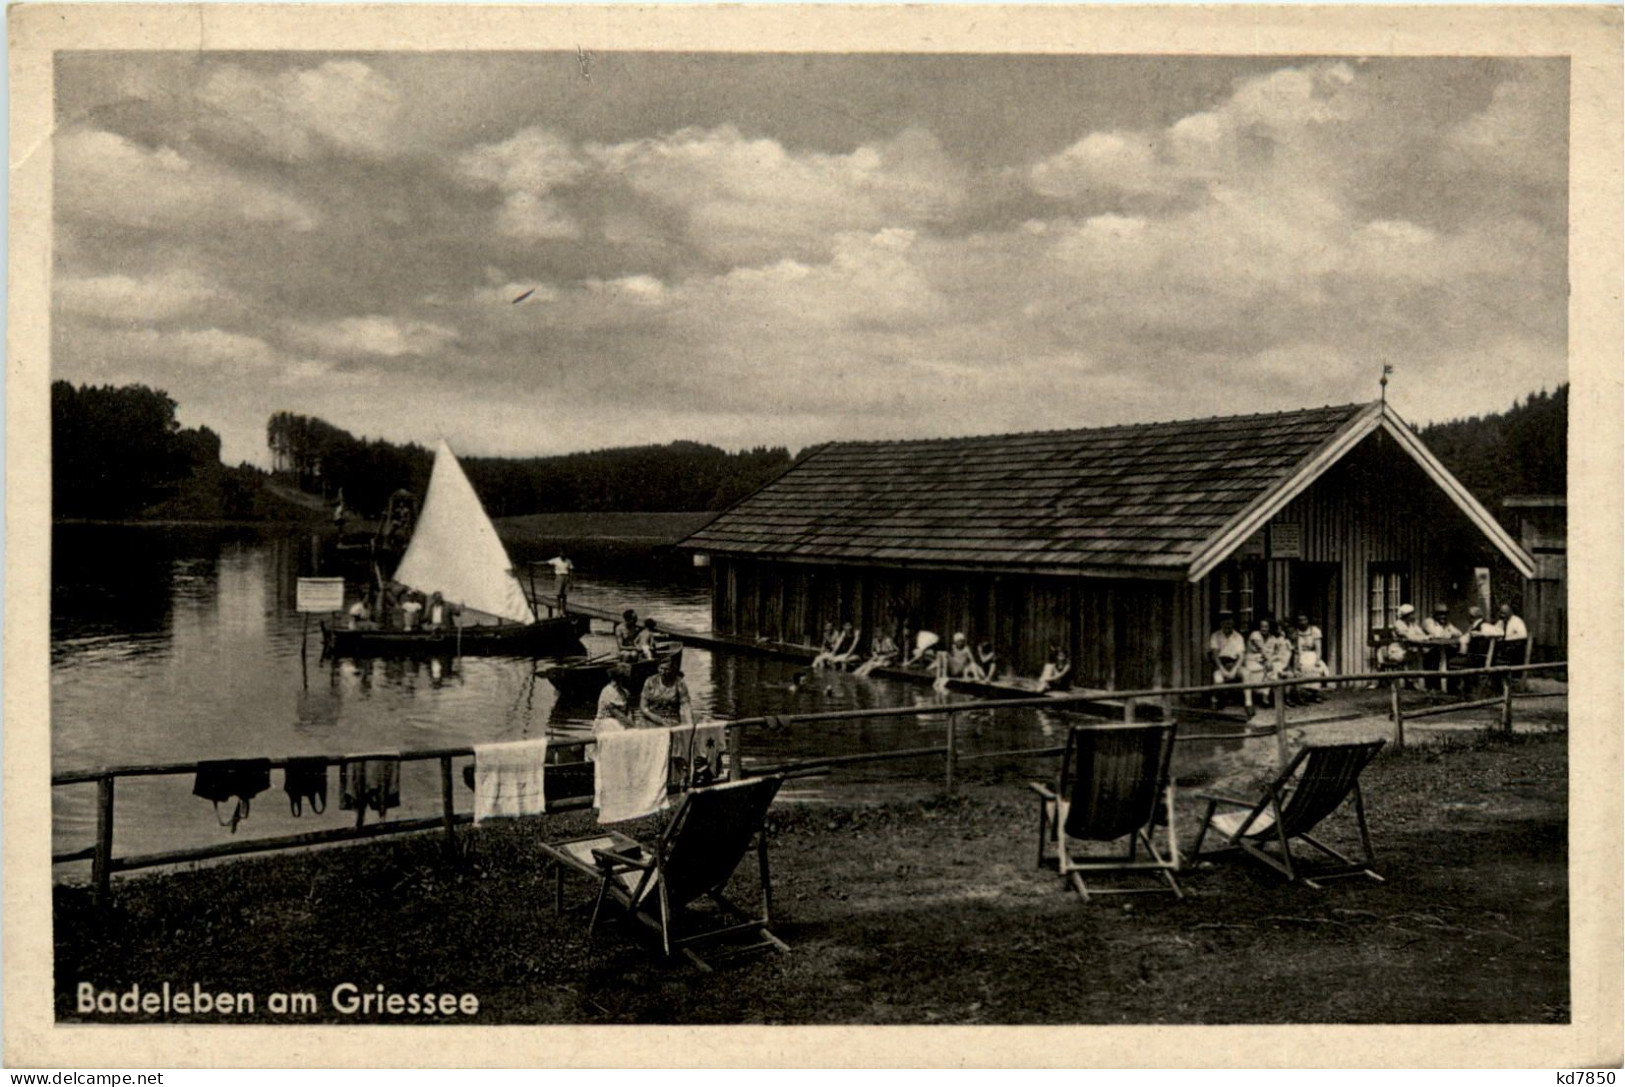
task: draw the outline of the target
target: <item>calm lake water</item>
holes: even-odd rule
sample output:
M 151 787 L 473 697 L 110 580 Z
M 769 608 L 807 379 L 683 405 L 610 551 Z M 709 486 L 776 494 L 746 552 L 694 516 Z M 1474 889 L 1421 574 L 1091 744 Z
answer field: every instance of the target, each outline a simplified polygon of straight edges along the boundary
M 466 657 L 456 661 L 322 660 L 320 631 L 292 609 L 297 577 L 346 573 L 315 537 L 244 530 L 58 526 L 53 535 L 51 650 L 53 772 L 146 763 L 415 749 L 582 733 L 590 728 L 593 705 L 560 701 L 529 658 Z M 687 650 L 683 665 L 699 717 L 714 719 L 961 701 L 915 685 L 834 674 L 803 690 L 791 689 L 795 665 L 754 656 Z M 116 790 L 116 854 L 144 853 L 231 840 L 209 802 L 192 796 L 190 776 L 122 779 Z M 589 556 L 578 556 L 576 600 L 615 610 L 630 606 L 682 628 L 709 628 L 708 575 L 671 561 L 596 571 Z M 752 761 L 921 746 L 942 742 L 946 718 L 893 718 L 749 735 L 745 752 Z M 1052 711 L 1008 711 L 961 719 L 967 750 L 1012 749 L 1060 741 L 1071 715 Z M 353 816 L 339 811 L 333 773 L 327 814 L 292 817 L 276 770 L 271 790 L 257 797 L 238 837 L 279 835 L 346 825 Z M 792 795 L 813 800 L 829 787 L 874 790 L 935 783 L 941 760 L 846 768 L 828 782 L 800 783 Z M 54 850 L 81 849 L 95 838 L 94 784 L 53 789 Z M 402 806 L 391 817 L 439 813 L 438 765 L 427 761 L 402 766 Z M 611 645 L 607 633 L 587 638 L 591 651 Z M 459 809 L 471 809 L 471 794 L 458 782 Z M 83 875 L 83 866 L 58 866 L 58 875 Z M 515 552 L 515 562 L 548 557 Z M 537 589 L 550 591 L 550 580 L 539 575 Z

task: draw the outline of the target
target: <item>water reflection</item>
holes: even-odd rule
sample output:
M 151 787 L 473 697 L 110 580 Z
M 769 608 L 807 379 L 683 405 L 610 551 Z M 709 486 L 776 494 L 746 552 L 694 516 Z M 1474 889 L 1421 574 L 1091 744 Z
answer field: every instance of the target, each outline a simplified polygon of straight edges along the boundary
M 529 658 L 496 657 L 320 660 L 320 633 L 292 608 L 298 576 L 335 573 L 335 558 L 309 535 L 73 526 L 55 533 L 52 630 L 52 762 L 55 770 L 173 761 L 427 749 L 533 737 L 582 735 L 590 726 L 595 700 L 562 700 Z M 682 662 L 698 717 L 725 719 L 909 706 L 943 711 L 917 717 L 896 715 L 746 734 L 745 755 L 756 762 L 930 746 L 944 742 L 948 708 L 966 699 L 919 685 L 825 673 L 766 657 L 688 649 Z M 118 786 L 118 852 L 125 853 L 207 844 L 227 834 L 190 793 L 191 781 L 177 777 L 132 780 Z M 695 630 L 709 627 L 709 595 L 704 581 L 668 569 L 609 575 L 580 570 L 576 599 L 617 612 L 626 607 Z M 1078 716 L 1063 710 L 961 712 L 956 728 L 965 753 L 1057 745 Z M 94 787 L 52 790 L 56 849 L 80 848 L 94 829 Z M 864 791 L 886 782 L 934 780 L 940 770 L 905 761 L 844 768 L 836 781 Z M 403 769 L 403 817 L 439 811 L 438 767 L 428 762 Z M 308 812 L 302 821 L 272 804 L 257 806 L 241 837 L 316 829 Z M 1220 746 L 1188 745 L 1180 762 L 1194 767 Z M 610 648 L 611 638 L 603 632 L 587 636 L 589 652 Z

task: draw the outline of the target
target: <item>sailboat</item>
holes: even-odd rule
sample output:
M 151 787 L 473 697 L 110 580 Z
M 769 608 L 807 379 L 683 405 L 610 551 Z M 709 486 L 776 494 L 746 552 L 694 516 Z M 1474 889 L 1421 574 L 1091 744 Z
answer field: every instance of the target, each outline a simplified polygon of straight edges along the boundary
M 590 622 L 586 616 L 538 616 L 515 575 L 510 558 L 481 502 L 447 442 L 440 441 L 423 505 L 393 580 L 427 596 L 438 593 L 447 605 L 445 620 L 437 627 L 411 630 L 323 628 L 326 647 L 331 655 L 479 654 L 564 655 L 583 652 L 579 640 Z

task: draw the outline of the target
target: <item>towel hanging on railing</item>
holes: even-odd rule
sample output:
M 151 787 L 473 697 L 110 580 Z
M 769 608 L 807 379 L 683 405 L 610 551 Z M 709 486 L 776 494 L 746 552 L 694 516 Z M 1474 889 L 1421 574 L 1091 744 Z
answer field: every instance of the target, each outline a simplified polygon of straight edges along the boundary
M 248 817 L 252 798 L 270 788 L 270 759 L 265 759 L 201 761 L 197 764 L 193 794 L 209 800 L 214 804 L 217 821 L 234 833 L 239 823 Z M 228 801 L 235 801 L 228 819 L 220 819 L 219 805 Z
M 288 797 L 291 814 L 296 817 L 301 816 L 304 803 L 307 799 L 314 814 L 322 814 L 325 810 L 327 798 L 327 777 L 328 759 L 319 757 L 288 758 L 284 771 L 284 790 Z

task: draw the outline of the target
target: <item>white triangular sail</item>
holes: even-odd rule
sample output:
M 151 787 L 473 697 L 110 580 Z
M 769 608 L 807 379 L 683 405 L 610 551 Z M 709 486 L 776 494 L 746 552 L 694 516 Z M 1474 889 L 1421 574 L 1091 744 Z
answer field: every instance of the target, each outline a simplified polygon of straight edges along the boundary
M 426 594 L 441 593 L 445 601 L 520 624 L 534 622 L 535 615 L 514 572 L 509 557 L 477 495 L 447 443 L 442 441 L 437 450 L 430 482 L 412 538 L 395 575 L 395 580 Z

